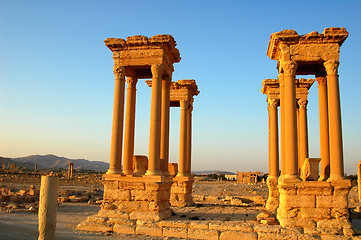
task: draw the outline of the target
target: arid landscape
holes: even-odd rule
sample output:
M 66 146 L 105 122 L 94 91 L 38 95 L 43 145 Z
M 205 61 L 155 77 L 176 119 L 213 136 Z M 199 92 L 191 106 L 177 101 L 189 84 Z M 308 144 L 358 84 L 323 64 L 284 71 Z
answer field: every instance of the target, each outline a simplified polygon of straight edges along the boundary
M 254 226 L 270 228 L 278 225 L 264 225 L 257 222 L 255 217 L 265 210 L 264 204 L 268 195 L 268 189 L 266 183 L 248 184 L 231 181 L 205 180 L 196 176 L 193 190 L 194 206 L 186 207 L 173 207 L 174 213 L 168 221 L 180 223 L 199 224 L 222 224 L 227 225 L 240 222 L 246 222 Z M 68 179 L 66 171 L 57 173 L 59 181 L 59 192 L 56 235 L 56 239 L 177 239 L 177 238 L 140 235 L 116 234 L 111 232 L 103 233 L 80 231 L 76 230 L 77 225 L 89 216 L 96 215 L 99 211 L 103 193 L 103 187 L 100 173 L 74 173 L 73 179 Z M 40 176 L 46 172 L 33 173 L 33 172 L 2 170 L 0 177 L 1 191 L 0 232 L 0 239 L 37 239 L 38 233 L 37 205 L 38 193 L 40 186 Z M 357 185 L 351 189 L 349 196 L 349 209 L 355 209 L 361 205 L 358 200 Z M 301 238 L 299 236 L 310 237 L 306 234 L 302 234 L 294 230 L 289 230 L 288 237 L 279 234 L 277 239 L 297 239 L 297 235 L 301 239 L 319 239 L 317 238 Z M 351 215 L 355 233 L 360 233 L 361 226 L 358 213 L 353 211 Z M 343 236 L 331 239 L 359 239 L 355 236 L 348 238 Z M 295 231 L 292 235 L 291 231 Z

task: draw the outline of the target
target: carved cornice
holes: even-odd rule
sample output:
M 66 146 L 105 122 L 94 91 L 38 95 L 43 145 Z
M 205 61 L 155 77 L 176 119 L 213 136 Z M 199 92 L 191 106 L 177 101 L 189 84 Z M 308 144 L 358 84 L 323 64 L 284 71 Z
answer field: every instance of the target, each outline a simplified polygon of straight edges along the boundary
M 272 60 L 276 60 L 282 51 L 281 46 L 283 44 L 289 45 L 300 44 L 328 44 L 337 43 L 340 47 L 348 36 L 348 33 L 345 28 L 337 28 L 333 27 L 324 29 L 323 33 L 321 34 L 316 31 L 303 35 L 299 35 L 296 31 L 292 30 L 285 30 L 271 34 L 267 52 L 267 54 Z
M 324 62 L 324 66 L 326 70 L 327 75 L 336 75 L 338 74 L 338 70 L 339 62 L 338 60 L 332 60 Z

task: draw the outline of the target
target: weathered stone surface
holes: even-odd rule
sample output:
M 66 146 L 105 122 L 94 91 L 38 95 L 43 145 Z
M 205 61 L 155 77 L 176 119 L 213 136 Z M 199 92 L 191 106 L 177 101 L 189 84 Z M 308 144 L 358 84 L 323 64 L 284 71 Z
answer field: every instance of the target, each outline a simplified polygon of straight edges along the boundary
M 258 233 L 258 240 L 271 240 L 269 239 L 276 240 L 297 240 L 297 235 L 278 234 L 274 233 Z
M 137 234 L 142 234 L 146 235 L 153 236 L 161 237 L 163 235 L 162 228 L 157 227 L 153 226 L 139 226 L 137 225 L 135 232 Z
M 250 232 L 241 232 L 227 231 L 223 231 L 225 232 L 221 232 L 219 240 L 256 240 L 258 239 L 258 235 L 256 233 Z
M 188 228 L 188 238 L 198 239 L 213 240 L 218 240 L 219 236 L 219 232 L 217 230 L 201 229 L 194 229 L 190 228 L 189 230 Z
M 113 232 L 117 233 L 130 234 L 134 234 L 136 233 L 135 229 L 136 231 L 136 226 L 134 225 L 119 224 L 115 224 L 113 227 Z
M 347 196 L 317 196 L 317 207 L 320 208 L 347 208 L 348 204 L 347 200 Z
M 286 208 L 295 208 L 312 207 L 316 207 L 316 200 L 315 196 L 303 195 L 287 195 L 285 194 L 280 196 L 280 205 L 284 206 Z
M 243 222 L 233 222 L 215 221 L 211 221 L 209 224 L 209 229 L 213 230 L 228 231 L 248 232 L 253 232 L 253 226 L 251 223 Z
M 189 228 L 194 229 L 209 229 L 209 222 L 207 221 L 191 221 L 189 225 Z
M 164 227 L 163 230 L 163 236 L 166 237 L 174 237 L 183 238 L 187 238 L 188 234 L 188 229 L 186 228 L 167 227 L 166 227 Z
M 309 219 L 324 219 L 331 218 L 331 213 L 330 209 L 326 208 L 302 208 L 301 210 L 301 214 L 302 218 Z

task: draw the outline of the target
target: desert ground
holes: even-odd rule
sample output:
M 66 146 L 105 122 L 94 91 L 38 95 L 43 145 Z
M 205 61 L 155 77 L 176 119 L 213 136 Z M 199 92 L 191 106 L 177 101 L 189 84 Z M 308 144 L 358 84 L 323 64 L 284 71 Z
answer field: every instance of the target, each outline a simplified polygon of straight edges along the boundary
M 201 181 L 197 177 L 193 187 L 193 196 L 195 201 L 195 205 L 190 207 L 174 207 L 174 220 L 209 220 L 230 221 L 235 220 L 240 221 L 255 221 L 256 216 L 265 209 L 264 203 L 268 195 L 268 189 L 266 183 L 249 184 L 226 181 L 221 182 L 216 180 L 210 181 Z M 57 212 L 57 216 L 56 239 L 133 239 L 179 239 L 177 238 L 170 238 L 152 237 L 141 235 L 134 235 L 107 233 L 86 232 L 76 230 L 77 224 L 85 220 L 88 216 L 95 215 L 100 209 L 100 205 L 103 188 L 101 181 L 101 174 L 75 174 L 72 179 L 67 178 L 65 174 L 59 174 L 59 201 Z M 3 197 L 0 207 L 0 239 L 15 239 L 19 240 L 24 239 L 29 240 L 38 238 L 37 206 L 36 203 L 16 203 L 8 201 L 3 202 Z M 16 196 L 29 191 L 31 185 L 35 185 L 35 191 L 40 189 L 40 182 L 41 174 L 2 171 L 0 174 L 0 187 L 3 196 L 6 192 Z M 355 208 L 360 206 L 358 199 L 357 185 L 351 189 L 349 196 L 349 208 Z M 352 219 L 352 223 L 357 234 L 361 229 L 361 223 L 359 219 Z

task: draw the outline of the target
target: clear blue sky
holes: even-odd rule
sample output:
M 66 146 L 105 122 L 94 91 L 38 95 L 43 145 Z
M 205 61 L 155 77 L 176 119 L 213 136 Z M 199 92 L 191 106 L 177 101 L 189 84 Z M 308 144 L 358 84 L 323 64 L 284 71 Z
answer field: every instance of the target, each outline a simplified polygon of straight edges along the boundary
M 0 157 L 17 157 L 35 154 L 54 154 L 71 158 L 82 158 L 109 162 L 114 85 L 112 52 L 104 45 L 103 40 L 109 37 L 120 38 L 136 35 L 152 36 L 159 34 L 171 34 L 175 39 L 182 58 L 181 62 L 176 64 L 173 80 L 194 78 L 201 93 L 195 99 L 193 117 L 193 170 L 268 171 L 268 119 L 265 96 L 260 91 L 263 78 L 277 78 L 276 61 L 270 60 L 266 54 L 270 34 L 286 29 L 294 29 L 300 34 L 306 34 L 312 31 L 322 32 L 326 27 L 345 27 L 350 33 L 341 50 L 341 63 L 339 67 L 345 167 L 347 173 L 356 174 L 356 164 L 361 158 L 361 118 L 360 77 L 361 1 L 316 1 L 312 0 L 298 1 L 155 1 L 140 0 L 136 1 L 34 1 L 0 0 Z M 148 155 L 150 89 L 142 80 L 137 84 L 136 136 L 135 153 Z M 319 157 L 318 99 L 316 83 L 309 93 L 309 131 L 310 157 Z M 178 162 L 179 108 L 173 108 L 171 114 L 170 162 Z

